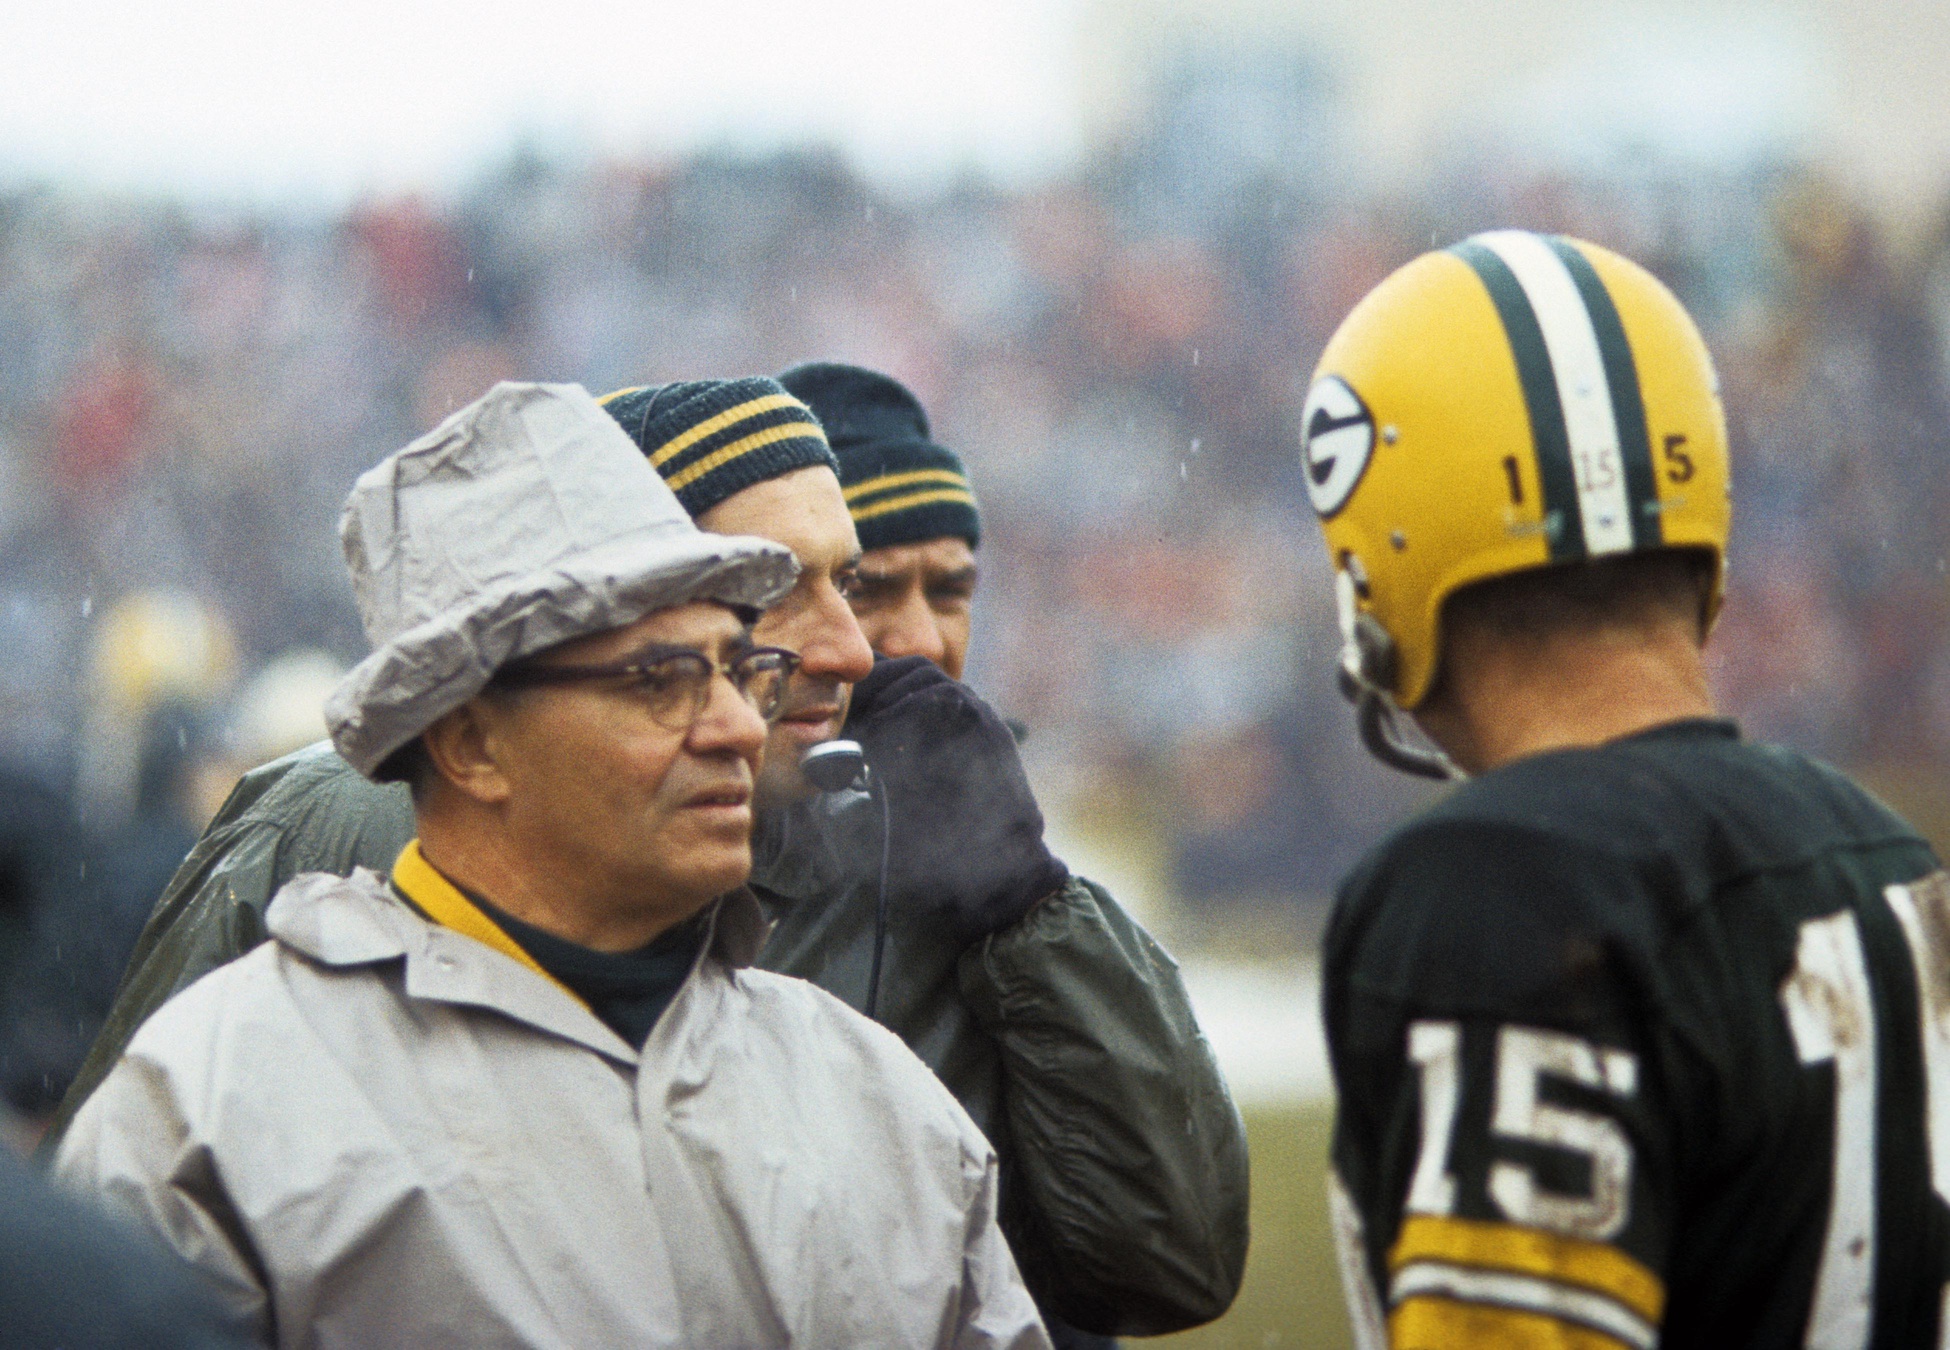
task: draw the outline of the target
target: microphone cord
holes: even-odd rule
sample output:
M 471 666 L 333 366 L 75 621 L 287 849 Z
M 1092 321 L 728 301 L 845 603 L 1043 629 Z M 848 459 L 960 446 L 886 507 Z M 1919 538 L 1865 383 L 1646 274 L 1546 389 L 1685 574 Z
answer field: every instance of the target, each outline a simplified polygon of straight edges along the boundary
M 874 942 L 864 1012 L 869 1019 L 877 1020 L 877 1008 L 888 921 L 888 880 L 891 830 L 890 813 L 886 785 L 878 776 L 868 773 L 867 778 L 867 792 L 879 802 L 881 826 L 881 841 L 874 929 Z

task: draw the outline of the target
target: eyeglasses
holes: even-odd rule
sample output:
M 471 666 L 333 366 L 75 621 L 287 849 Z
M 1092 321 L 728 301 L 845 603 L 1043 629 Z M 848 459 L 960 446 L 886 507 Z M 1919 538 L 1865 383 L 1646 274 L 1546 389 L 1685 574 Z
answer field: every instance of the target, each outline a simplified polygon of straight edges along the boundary
M 504 688 L 522 688 L 606 680 L 624 680 L 643 701 L 652 719 L 669 731 L 688 732 L 709 705 L 713 680 L 719 672 L 769 725 L 782 711 L 787 682 L 799 663 L 798 653 L 781 648 L 757 647 L 745 649 L 722 665 L 697 650 L 682 648 L 653 649 L 622 661 L 585 666 L 518 665 L 500 669 L 489 683 Z

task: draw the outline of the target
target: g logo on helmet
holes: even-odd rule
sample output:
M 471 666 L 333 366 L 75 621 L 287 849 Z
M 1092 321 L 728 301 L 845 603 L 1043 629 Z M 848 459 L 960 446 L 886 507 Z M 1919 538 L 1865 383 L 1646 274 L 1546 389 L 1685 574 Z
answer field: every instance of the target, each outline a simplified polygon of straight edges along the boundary
M 1376 437 L 1373 417 L 1353 388 L 1338 376 L 1328 375 L 1317 380 L 1308 395 L 1302 414 L 1302 452 L 1310 500 L 1321 519 L 1330 518 L 1342 508 L 1357 486 L 1371 458 Z

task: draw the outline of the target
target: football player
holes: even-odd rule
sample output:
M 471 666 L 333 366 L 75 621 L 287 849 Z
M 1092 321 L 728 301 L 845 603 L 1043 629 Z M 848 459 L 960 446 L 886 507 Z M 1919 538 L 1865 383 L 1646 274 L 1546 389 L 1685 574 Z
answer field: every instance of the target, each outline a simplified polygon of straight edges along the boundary
M 1341 673 L 1369 747 L 1396 767 L 1468 780 L 1383 842 L 1343 884 L 1326 943 L 1325 1014 L 1339 1101 L 1331 1184 L 1350 1303 L 1363 1345 L 1401 1347 L 1850 1347 L 1943 1345 L 1950 1219 L 1950 879 L 1913 829 L 1836 771 L 1783 748 L 1752 743 L 1713 712 L 1701 652 L 1721 599 L 1730 508 L 1726 436 L 1713 368 L 1698 331 L 1670 292 L 1629 260 L 1577 240 L 1502 230 L 1415 259 L 1362 300 L 1326 348 L 1304 410 L 1304 464 L 1339 586 L 1345 644 Z

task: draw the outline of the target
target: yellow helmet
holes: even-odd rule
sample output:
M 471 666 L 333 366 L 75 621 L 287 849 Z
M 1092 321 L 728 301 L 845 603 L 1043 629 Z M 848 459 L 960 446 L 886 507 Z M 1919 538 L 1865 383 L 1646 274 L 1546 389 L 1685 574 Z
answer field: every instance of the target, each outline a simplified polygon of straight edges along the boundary
M 1302 455 L 1310 498 L 1322 521 L 1342 604 L 1344 686 L 1363 704 L 1363 736 L 1382 758 L 1412 771 L 1431 772 L 1430 762 L 1388 754 L 1392 707 L 1414 709 L 1428 696 L 1441 662 L 1441 606 L 1459 587 L 1511 573 L 1656 548 L 1702 548 L 1713 558 L 1712 610 L 1718 611 L 1730 514 L 1727 441 L 1716 376 L 1704 342 L 1678 300 L 1648 272 L 1614 253 L 1582 241 L 1511 230 L 1483 234 L 1409 262 L 1363 299 L 1334 334 L 1319 363 L 1303 412 Z

